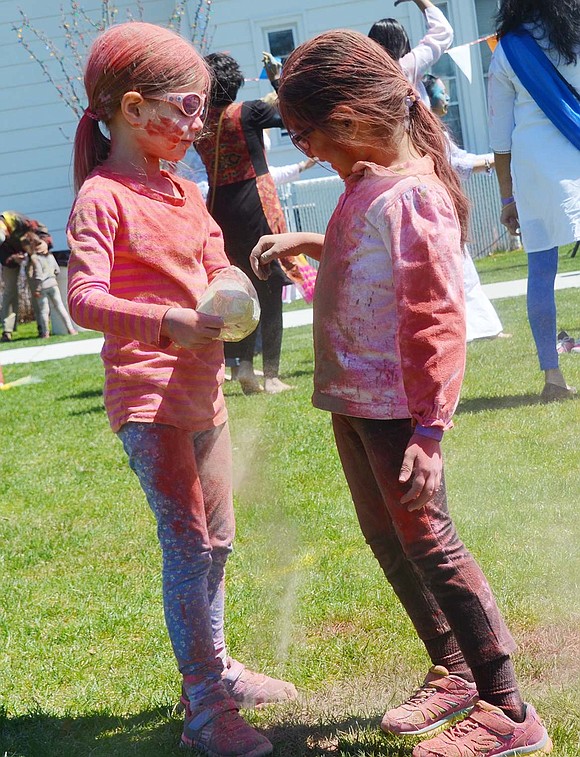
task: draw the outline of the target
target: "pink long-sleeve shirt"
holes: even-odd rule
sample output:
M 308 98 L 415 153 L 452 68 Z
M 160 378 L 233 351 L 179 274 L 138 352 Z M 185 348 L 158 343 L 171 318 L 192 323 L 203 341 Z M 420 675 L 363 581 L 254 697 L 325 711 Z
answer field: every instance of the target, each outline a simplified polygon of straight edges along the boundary
M 411 418 L 424 429 L 432 429 L 435 436 L 452 425 L 452 416 L 458 402 L 465 364 L 465 326 L 461 237 L 458 219 L 450 195 L 434 173 L 433 161 L 428 156 L 390 169 L 364 162 L 356 164 L 327 228 L 314 297 L 315 371 L 313 405 L 340 414 L 375 419 Z
M 162 193 L 99 167 L 83 183 L 71 213 L 67 233 L 70 250 L 68 299 L 71 315 L 79 325 L 105 333 L 105 343 L 101 354 L 105 367 L 104 401 L 112 429 L 116 431 L 126 422 L 158 422 L 191 431 L 205 430 L 225 422 L 227 414 L 221 388 L 224 367 L 222 342 L 216 341 L 196 350 L 179 349 L 161 335 L 161 324 L 166 311 L 172 307 L 196 308 L 198 300 L 214 276 L 229 264 L 224 249 L 221 231 L 209 214 L 195 183 L 164 174 L 173 181 L 178 197 Z

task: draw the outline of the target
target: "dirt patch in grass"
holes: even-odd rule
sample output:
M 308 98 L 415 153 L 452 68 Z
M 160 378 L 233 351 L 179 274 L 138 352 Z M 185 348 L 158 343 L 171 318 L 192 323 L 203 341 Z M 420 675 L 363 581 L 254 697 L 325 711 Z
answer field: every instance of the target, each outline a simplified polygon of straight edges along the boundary
M 409 757 L 411 742 L 382 734 L 379 725 L 384 710 L 402 701 L 420 681 L 420 673 L 401 660 L 394 669 L 370 669 L 368 675 L 345 681 L 336 682 L 318 691 L 302 693 L 298 702 L 279 708 L 267 709 L 256 715 L 256 723 L 274 743 L 276 757 L 363 757 Z M 519 629 L 516 634 L 519 646 L 516 661 L 518 676 L 525 694 L 535 700 L 555 690 L 574 689 L 580 678 L 580 628 L 570 623 L 553 623 L 530 629 Z
M 346 681 L 339 681 L 316 692 L 301 693 L 299 701 L 275 710 L 265 710 L 258 715 L 259 725 L 274 744 L 276 757 L 310 757 L 328 755 L 339 757 L 343 755 L 388 755 L 394 757 L 408 754 L 408 743 L 386 736 L 380 731 L 379 724 L 385 709 L 407 696 L 418 682 L 416 673 L 403 664 L 395 670 L 372 670 L 366 676 Z
M 522 629 L 517 635 L 519 648 L 516 658 L 516 664 L 523 681 L 537 692 L 543 692 L 555 688 L 575 687 L 580 679 L 580 626 L 568 622 L 547 624 L 531 629 Z

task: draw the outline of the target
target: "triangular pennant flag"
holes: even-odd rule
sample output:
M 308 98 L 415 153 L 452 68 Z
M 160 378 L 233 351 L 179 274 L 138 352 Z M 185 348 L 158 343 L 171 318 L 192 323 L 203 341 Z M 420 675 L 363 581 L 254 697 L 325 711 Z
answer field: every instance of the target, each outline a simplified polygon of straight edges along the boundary
M 492 53 L 494 52 L 496 47 L 497 47 L 498 41 L 497 37 L 495 36 L 491 36 L 486 39 L 486 41 Z
M 458 67 L 466 77 L 471 84 L 472 80 L 471 48 L 471 47 L 469 43 L 449 49 L 447 52 L 452 58 Z

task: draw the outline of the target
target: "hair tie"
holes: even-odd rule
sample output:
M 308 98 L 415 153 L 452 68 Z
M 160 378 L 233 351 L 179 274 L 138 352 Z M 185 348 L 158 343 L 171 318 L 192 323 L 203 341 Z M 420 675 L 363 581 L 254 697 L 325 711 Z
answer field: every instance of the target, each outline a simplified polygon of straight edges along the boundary
M 88 108 L 87 107 L 84 111 L 84 115 L 95 121 L 99 121 L 100 120 L 98 116 L 92 111 Z
M 415 105 L 416 101 L 417 101 L 415 96 L 413 95 L 407 95 L 405 98 L 405 104 L 408 110 L 409 110 Z

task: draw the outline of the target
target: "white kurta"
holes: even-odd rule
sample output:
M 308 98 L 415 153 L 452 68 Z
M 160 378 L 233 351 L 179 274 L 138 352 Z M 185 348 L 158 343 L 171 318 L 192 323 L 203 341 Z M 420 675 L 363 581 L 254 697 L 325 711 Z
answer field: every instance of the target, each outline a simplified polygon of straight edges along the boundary
M 511 170 L 523 245 L 528 253 L 550 249 L 580 239 L 580 151 L 553 125 L 518 79 L 507 59 L 500 42 L 495 50 L 489 70 L 489 116 L 491 148 L 497 153 L 511 153 Z M 580 91 L 580 63 L 569 65 L 559 61 L 557 55 L 550 50 L 549 57 L 567 81 Z M 542 48 L 546 44 L 540 41 Z
M 483 290 L 476 268 L 468 250 L 465 248 L 463 259 L 466 323 L 466 341 L 470 342 L 477 339 L 496 337 L 504 330 L 496 310 Z

